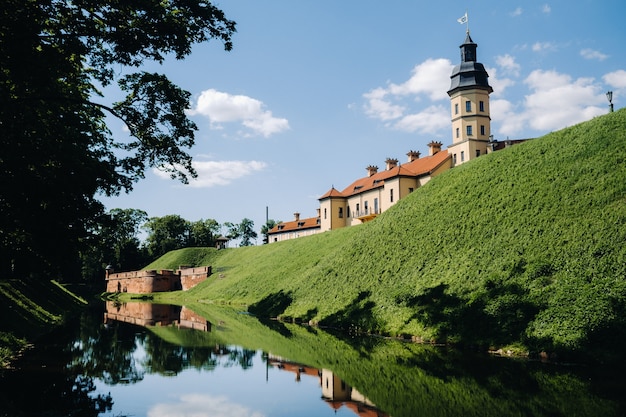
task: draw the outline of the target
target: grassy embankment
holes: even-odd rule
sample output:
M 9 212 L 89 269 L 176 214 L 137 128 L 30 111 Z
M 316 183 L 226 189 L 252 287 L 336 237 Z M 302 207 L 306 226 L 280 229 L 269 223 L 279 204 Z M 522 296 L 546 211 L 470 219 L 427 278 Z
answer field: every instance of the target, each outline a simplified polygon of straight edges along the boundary
M 205 283 L 187 292 L 158 295 L 157 299 L 189 304 L 197 301 L 249 305 L 250 312 L 392 335 L 414 335 L 426 340 L 447 341 L 484 347 L 516 346 L 534 351 L 618 353 L 626 337 L 626 110 L 622 110 L 472 161 L 440 175 L 370 223 L 291 241 L 262 246 L 219 251 L 195 248 L 172 252 L 150 265 L 149 269 L 174 268 L 181 264 L 213 265 L 215 274 Z
M 10 360 L 20 351 L 26 347 L 28 343 L 49 330 L 53 326 L 62 322 L 65 316 L 78 308 L 87 304 L 85 300 L 68 290 L 62 285 L 55 281 L 21 280 L 5 280 L 0 282 L 0 314 L 2 318 L 0 322 L 0 368 L 7 366 Z

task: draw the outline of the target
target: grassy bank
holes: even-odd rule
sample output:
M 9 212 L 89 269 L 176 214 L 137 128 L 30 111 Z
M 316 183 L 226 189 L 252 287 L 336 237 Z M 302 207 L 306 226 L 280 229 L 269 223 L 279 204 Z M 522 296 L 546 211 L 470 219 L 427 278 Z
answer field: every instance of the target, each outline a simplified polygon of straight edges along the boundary
M 27 346 L 28 342 L 49 331 L 55 325 L 60 323 L 69 314 L 87 304 L 87 302 L 56 281 L 30 280 L 8 280 L 0 281 L 0 314 L 2 318 L 0 322 L 0 367 L 5 367 L 13 357 Z
M 205 283 L 187 292 L 158 296 L 177 302 L 222 302 L 247 305 L 255 313 L 393 335 L 414 335 L 426 340 L 446 341 L 483 347 L 520 346 L 530 350 L 569 353 L 590 353 L 604 357 L 621 354 L 626 336 L 626 111 L 622 110 L 474 160 L 440 175 L 370 223 L 304 238 L 257 247 L 220 250 L 195 248 L 172 252 L 148 268 L 176 268 L 179 264 L 213 265 L 215 274 Z

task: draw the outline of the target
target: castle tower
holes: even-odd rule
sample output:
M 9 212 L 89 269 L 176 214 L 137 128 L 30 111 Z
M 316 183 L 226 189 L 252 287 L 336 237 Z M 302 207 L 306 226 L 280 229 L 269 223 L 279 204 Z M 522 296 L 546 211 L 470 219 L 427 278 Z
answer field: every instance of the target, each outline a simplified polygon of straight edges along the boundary
M 487 153 L 487 145 L 491 134 L 490 129 L 490 116 L 489 95 L 493 90 L 488 81 L 488 75 L 483 65 L 476 61 L 477 57 L 476 50 L 478 45 L 472 41 L 468 29 L 464 43 L 460 46 L 461 52 L 461 63 L 454 68 L 451 77 L 451 85 L 448 94 L 451 100 L 452 128 L 453 143 L 448 148 L 448 152 L 453 156 L 453 165 L 458 165 Z

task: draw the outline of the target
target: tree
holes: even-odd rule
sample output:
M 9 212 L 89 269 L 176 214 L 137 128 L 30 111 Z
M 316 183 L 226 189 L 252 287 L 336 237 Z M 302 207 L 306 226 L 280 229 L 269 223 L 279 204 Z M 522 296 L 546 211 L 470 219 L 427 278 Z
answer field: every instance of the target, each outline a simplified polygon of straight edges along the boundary
M 231 50 L 235 24 L 208 1 L 168 0 L 4 0 L 0 13 L 0 194 L 0 272 L 3 276 L 66 272 L 79 266 L 77 256 L 91 232 L 96 231 L 104 209 L 96 197 L 101 194 L 109 196 L 131 191 L 134 183 L 143 178 L 146 168 L 157 167 L 184 182 L 195 175 L 190 156 L 184 149 L 193 146 L 196 127 L 186 116 L 190 94 L 174 85 L 163 74 L 135 71 L 146 61 L 163 62 L 168 55 L 181 60 L 189 54 L 193 45 L 213 38 L 222 41 L 226 50 Z M 106 126 L 106 115 L 121 119 L 128 128 L 129 137 L 115 138 Z M 116 83 L 125 97 L 117 103 L 108 104 L 98 89 Z
M 265 244 L 269 243 L 269 238 L 268 234 L 271 229 L 276 226 L 276 224 L 280 223 L 280 221 L 278 222 L 272 219 L 268 219 L 265 224 L 261 227 L 261 233 L 263 236 L 263 243 Z
M 146 246 L 148 253 L 152 260 L 161 256 L 170 251 L 185 247 L 188 241 L 189 233 L 189 222 L 178 215 L 168 215 L 161 217 L 154 217 L 149 219 L 143 227 L 149 233 L 146 239 Z
M 240 246 L 250 246 L 254 244 L 250 241 L 253 239 L 256 239 L 258 235 L 254 230 L 254 222 L 247 218 L 243 218 L 240 224 L 225 223 L 225 225 L 229 230 L 228 239 L 234 239 L 241 238 Z
M 111 209 L 100 221 L 100 227 L 81 254 L 83 271 L 82 275 L 84 279 L 95 282 L 102 278 L 104 269 L 108 265 L 113 266 L 114 270 L 133 270 L 140 269 L 148 263 L 148 257 L 141 245 L 139 234 L 143 224 L 148 220 L 147 212 L 136 209 Z
M 215 240 L 220 229 L 220 225 L 216 220 L 212 219 L 202 220 L 191 222 L 189 228 L 189 237 L 187 242 L 187 246 L 204 247 L 211 247 L 215 246 Z

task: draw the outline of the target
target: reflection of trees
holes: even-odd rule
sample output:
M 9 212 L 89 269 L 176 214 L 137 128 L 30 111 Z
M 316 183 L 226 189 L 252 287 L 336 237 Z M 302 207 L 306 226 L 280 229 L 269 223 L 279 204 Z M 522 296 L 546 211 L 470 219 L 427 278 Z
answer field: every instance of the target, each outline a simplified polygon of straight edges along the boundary
M 252 360 L 256 354 L 256 351 L 252 350 L 244 349 L 234 349 L 230 351 L 229 358 L 229 363 L 236 364 L 240 366 L 244 370 L 251 368 L 253 364 Z
M 252 367 L 252 360 L 256 354 L 256 351 L 244 349 L 232 348 L 220 345 L 215 346 L 189 347 L 179 346 L 168 342 L 148 332 L 143 342 L 143 346 L 146 352 L 146 357 L 143 363 L 145 369 L 152 373 L 167 374 L 178 373 L 187 368 L 212 371 L 219 366 L 226 367 L 239 366 L 244 370 Z
M 112 408 L 113 402 L 111 395 L 94 395 L 95 387 L 93 378 L 78 375 L 61 370 L 52 372 L 48 370 L 41 369 L 36 371 L 26 372 L 22 371 L 11 376 L 11 383 L 5 386 L 4 382 L 0 382 L 0 415 L 17 417 L 28 416 L 69 416 L 94 417 Z
M 69 348 L 72 355 L 72 361 L 69 366 L 81 371 L 86 376 L 100 378 L 108 384 L 127 383 L 133 383 L 143 379 L 144 372 L 137 365 L 133 356 L 136 349 L 136 337 L 140 337 L 132 326 L 124 325 L 114 322 L 104 326 L 101 322 L 102 315 L 88 314 L 82 314 L 80 321 L 80 329 L 78 337 Z
M 80 349 L 83 338 L 92 339 L 75 325 L 60 327 L 53 333 L 43 338 L 22 362 L 17 364 L 19 371 L 7 371 L 0 379 L 0 415 L 18 417 L 40 415 L 51 416 L 77 416 L 94 417 L 112 408 L 113 400 L 109 394 L 95 394 L 94 377 L 84 373 L 78 364 L 89 354 Z

